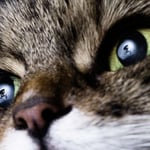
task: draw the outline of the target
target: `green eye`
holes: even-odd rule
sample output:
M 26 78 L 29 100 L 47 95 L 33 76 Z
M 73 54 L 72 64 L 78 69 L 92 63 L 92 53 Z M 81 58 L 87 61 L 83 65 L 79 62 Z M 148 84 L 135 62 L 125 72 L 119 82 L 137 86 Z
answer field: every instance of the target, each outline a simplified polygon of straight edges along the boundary
M 20 79 L 17 77 L 13 76 L 9 77 L 13 80 L 14 88 L 14 96 L 16 96 L 20 86 Z
M 142 30 L 136 31 L 127 33 L 122 36 L 120 40 L 114 48 L 110 56 L 110 69 L 111 71 L 115 71 L 123 67 L 123 66 L 127 66 L 138 63 L 139 62 L 143 60 L 146 56 L 150 54 L 150 45 L 148 45 L 150 38 L 150 30 L 148 29 L 144 29 Z
M 0 70 L 0 107 L 7 107 L 13 102 L 14 98 L 16 95 L 18 91 L 20 85 L 20 81 L 18 77 L 12 75 L 4 71 Z

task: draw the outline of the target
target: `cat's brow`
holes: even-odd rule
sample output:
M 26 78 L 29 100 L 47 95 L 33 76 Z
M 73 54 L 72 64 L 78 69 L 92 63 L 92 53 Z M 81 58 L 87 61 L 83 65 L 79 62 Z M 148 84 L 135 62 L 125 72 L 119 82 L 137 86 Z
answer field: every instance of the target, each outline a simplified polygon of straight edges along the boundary
M 10 72 L 18 76 L 23 77 L 26 69 L 27 68 L 26 61 L 22 53 L 17 50 L 14 48 L 8 48 L 7 46 L 1 47 L 1 44 L 0 47 L 0 69 Z
M 4 57 L 0 59 L 0 69 L 10 72 L 20 77 L 23 77 L 25 73 L 25 67 L 24 63 L 20 60 L 14 58 Z

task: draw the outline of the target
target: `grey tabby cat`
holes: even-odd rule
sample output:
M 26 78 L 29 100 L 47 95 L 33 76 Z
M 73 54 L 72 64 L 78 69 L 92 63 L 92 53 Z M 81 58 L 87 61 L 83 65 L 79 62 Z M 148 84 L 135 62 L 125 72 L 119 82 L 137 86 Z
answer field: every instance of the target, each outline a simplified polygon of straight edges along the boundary
M 0 150 L 104 150 L 150 150 L 150 47 L 150 1 L 146 0 L 4 0 L 0 2 Z

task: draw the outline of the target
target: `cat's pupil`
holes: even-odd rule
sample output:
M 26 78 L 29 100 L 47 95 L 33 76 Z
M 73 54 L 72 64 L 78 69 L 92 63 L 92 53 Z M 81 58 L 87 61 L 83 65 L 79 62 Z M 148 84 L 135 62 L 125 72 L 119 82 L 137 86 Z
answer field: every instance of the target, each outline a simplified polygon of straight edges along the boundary
M 146 57 L 147 53 L 147 45 L 146 40 L 143 35 L 138 32 L 133 32 L 135 33 L 131 33 L 122 38 L 118 45 L 117 50 L 117 54 L 118 58 L 120 61 L 124 66 L 128 66 L 136 63 L 142 60 Z

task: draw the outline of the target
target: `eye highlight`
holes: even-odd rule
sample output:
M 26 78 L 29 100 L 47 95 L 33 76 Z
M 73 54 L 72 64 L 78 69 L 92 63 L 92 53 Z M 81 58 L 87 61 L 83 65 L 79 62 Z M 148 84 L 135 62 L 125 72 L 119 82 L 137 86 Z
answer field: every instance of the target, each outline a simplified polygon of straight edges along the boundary
M 1 70 L 0 73 L 0 107 L 7 107 L 13 102 L 14 98 L 16 95 L 20 85 L 20 81 L 18 77 L 17 79 L 17 77 L 12 75 L 7 72 Z
M 142 29 L 144 30 L 134 31 L 132 31 L 127 33 L 123 35 L 117 43 L 112 52 L 110 56 L 110 60 L 109 62 L 111 71 L 115 71 L 125 66 L 129 66 L 130 65 L 135 64 L 143 60 L 146 56 L 150 54 L 150 45 L 148 44 L 150 40 L 150 30 L 146 29 Z

